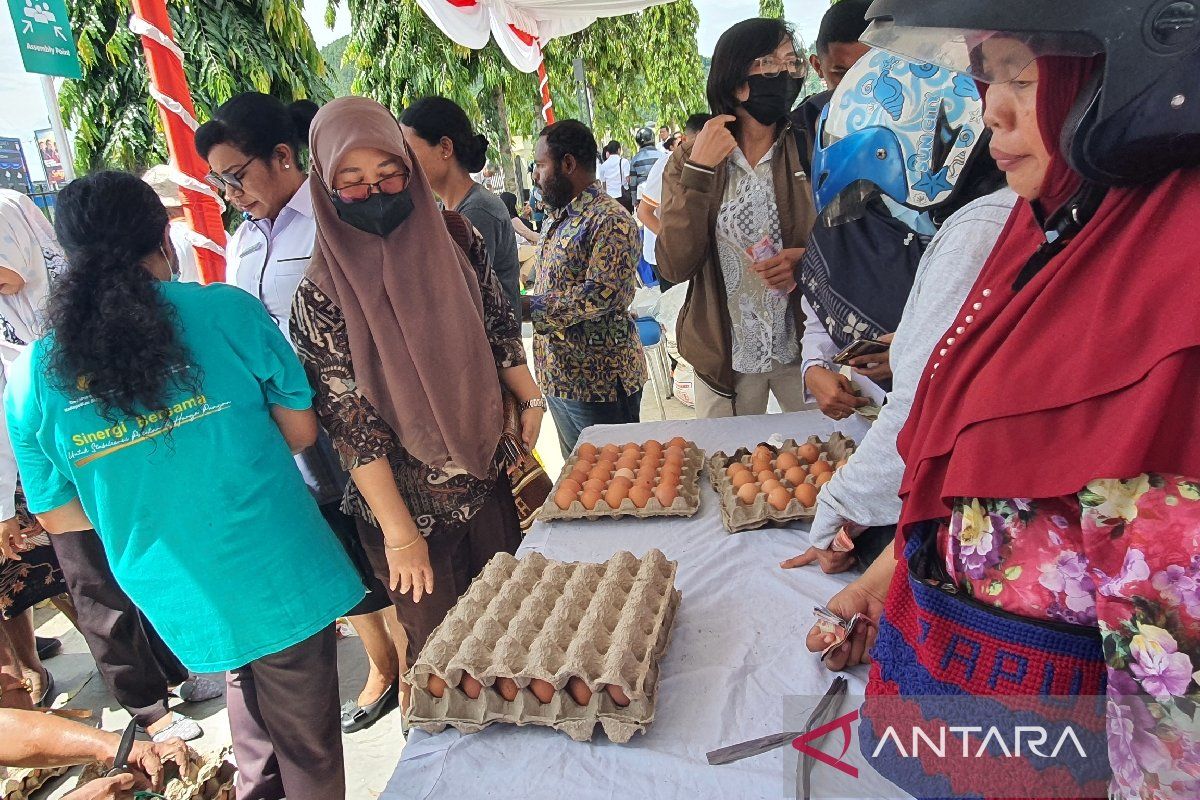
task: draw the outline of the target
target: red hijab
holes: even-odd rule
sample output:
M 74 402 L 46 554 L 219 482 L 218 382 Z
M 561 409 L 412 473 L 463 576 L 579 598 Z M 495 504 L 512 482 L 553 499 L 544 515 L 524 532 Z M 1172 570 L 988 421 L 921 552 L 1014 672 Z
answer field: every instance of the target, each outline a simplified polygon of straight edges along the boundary
M 1019 201 L 961 311 L 928 362 L 908 421 L 897 442 L 907 469 L 899 492 L 904 501 L 899 530 L 913 523 L 947 517 L 955 497 L 1036 498 L 1074 494 L 1095 478 L 1129 478 L 1145 471 L 1200 476 L 1200 224 L 1200 169 L 1176 171 L 1155 185 L 1110 190 L 1095 216 L 1072 241 L 1018 292 L 1012 282 L 1045 238 L 1030 202 Z M 1059 140 L 1066 115 L 1096 66 L 1092 59 L 1040 58 L 1037 109 L 1040 131 L 1053 159 L 1042 192 L 1043 209 L 1050 213 L 1071 197 L 1082 181 L 1062 157 Z

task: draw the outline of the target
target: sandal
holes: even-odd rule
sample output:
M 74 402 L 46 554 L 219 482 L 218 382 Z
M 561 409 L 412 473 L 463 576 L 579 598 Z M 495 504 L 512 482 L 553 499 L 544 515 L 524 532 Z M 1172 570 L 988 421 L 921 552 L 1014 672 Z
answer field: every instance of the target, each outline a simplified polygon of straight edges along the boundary
M 352 733 L 370 727 L 389 711 L 398 705 L 398 688 L 397 684 L 391 684 L 376 701 L 366 706 L 361 706 L 355 701 L 348 702 L 341 708 L 341 727 L 344 733 Z
M 49 708 L 53 703 L 56 698 L 56 687 L 55 680 L 52 673 L 43 666 L 45 677 L 42 697 L 34 700 L 34 706 L 41 708 Z

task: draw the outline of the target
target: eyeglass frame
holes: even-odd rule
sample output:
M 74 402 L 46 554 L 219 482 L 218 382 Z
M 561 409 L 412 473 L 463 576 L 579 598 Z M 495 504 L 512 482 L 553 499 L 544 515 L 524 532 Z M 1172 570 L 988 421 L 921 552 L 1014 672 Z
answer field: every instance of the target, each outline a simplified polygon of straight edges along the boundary
M 372 183 L 359 182 L 337 189 L 330 187 L 328 191 L 331 198 L 344 203 L 355 204 L 365 202 L 370 199 L 372 194 L 397 194 L 407 189 L 411 178 L 411 172 L 402 168 L 395 173 Z M 347 199 L 341 196 L 340 192 L 357 187 L 366 187 L 368 191 L 366 196 L 359 200 Z M 404 180 L 404 186 L 396 192 L 383 192 L 382 183 L 402 176 Z
M 796 72 L 781 65 L 777 68 L 770 68 L 766 66 L 767 62 L 776 63 L 776 56 L 771 54 L 754 59 L 750 65 L 750 69 L 757 69 L 761 71 L 753 74 L 769 78 L 775 77 L 784 72 L 794 79 L 801 80 L 807 77 L 809 67 L 808 62 L 798 52 L 795 57 Z
M 259 156 L 254 156 L 232 171 L 218 173 L 212 170 L 205 176 L 205 181 L 211 186 L 219 191 L 227 191 L 231 189 L 240 192 L 246 191 L 241 182 L 246 171 L 253 162 L 262 158 Z

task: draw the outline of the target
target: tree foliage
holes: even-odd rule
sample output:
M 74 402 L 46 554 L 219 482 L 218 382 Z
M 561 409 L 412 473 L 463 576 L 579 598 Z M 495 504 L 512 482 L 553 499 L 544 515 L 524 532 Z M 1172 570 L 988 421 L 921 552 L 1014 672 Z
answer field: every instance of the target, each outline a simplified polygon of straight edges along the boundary
M 785 14 L 783 0 L 759 0 L 759 16 L 767 18 L 784 18 Z
M 263 91 L 286 101 L 310 97 L 321 103 L 330 95 L 325 81 L 326 67 L 302 14 L 302 6 L 290 0 L 168 0 L 168 9 L 176 41 L 185 54 L 184 68 L 199 121 L 207 120 L 215 108 L 235 94 L 246 91 Z M 148 92 L 148 78 L 140 39 L 127 29 L 132 9 L 130 0 L 68 0 L 83 73 L 82 79 L 65 81 L 60 100 L 68 126 L 77 130 L 75 137 L 76 164 L 81 173 L 103 168 L 138 170 L 166 159 L 166 145 L 156 107 Z

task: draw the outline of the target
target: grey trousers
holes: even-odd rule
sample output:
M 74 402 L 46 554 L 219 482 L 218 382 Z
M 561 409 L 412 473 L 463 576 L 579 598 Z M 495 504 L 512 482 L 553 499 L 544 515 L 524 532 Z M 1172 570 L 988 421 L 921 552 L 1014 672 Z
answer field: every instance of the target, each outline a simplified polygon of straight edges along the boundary
M 769 372 L 757 374 L 735 374 L 736 399 L 721 396 L 697 376 L 694 385 L 696 416 L 703 419 L 766 414 L 770 394 L 774 394 L 784 413 L 806 410 L 811 407 L 806 398 L 801 363 L 785 364 L 773 361 L 773 369 Z
M 345 771 L 340 725 L 339 692 L 335 631 L 332 624 L 314 636 L 280 652 L 260 658 L 227 674 L 227 705 L 235 755 L 239 771 L 235 788 L 239 800 L 345 800 Z
M 168 687 L 188 680 L 189 672 L 162 640 L 150 624 L 116 582 L 99 536 L 92 530 L 50 536 L 69 593 L 77 610 L 79 626 L 105 685 L 113 696 L 143 728 L 152 724 L 168 714 Z

